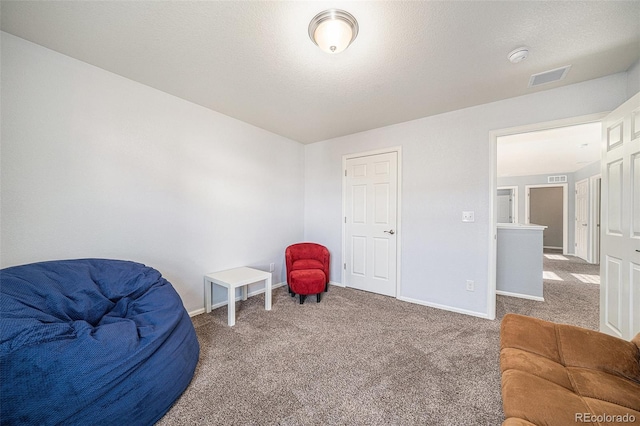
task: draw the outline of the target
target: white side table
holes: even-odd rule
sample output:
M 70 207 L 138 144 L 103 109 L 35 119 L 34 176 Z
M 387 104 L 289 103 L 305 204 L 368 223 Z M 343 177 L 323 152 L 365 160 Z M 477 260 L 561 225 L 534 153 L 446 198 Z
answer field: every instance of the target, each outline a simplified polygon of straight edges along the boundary
M 247 267 L 240 267 L 232 269 L 206 274 L 204 277 L 205 291 L 205 307 L 206 313 L 211 312 L 211 298 L 213 283 L 227 288 L 228 292 L 228 326 L 235 326 L 235 289 L 242 286 L 242 300 L 247 300 L 247 285 L 265 280 L 265 310 L 271 310 L 272 277 L 271 273 Z

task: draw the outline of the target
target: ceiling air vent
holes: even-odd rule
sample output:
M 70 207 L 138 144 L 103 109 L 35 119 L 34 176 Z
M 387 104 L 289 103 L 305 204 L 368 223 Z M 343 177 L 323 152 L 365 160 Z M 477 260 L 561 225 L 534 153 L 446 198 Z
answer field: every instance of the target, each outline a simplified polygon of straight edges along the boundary
M 548 183 L 566 183 L 567 181 L 567 175 L 559 175 L 555 176 L 548 176 Z
M 533 87 L 562 80 L 565 78 L 568 72 L 572 65 L 568 65 L 563 67 L 540 73 L 532 75 L 529 82 L 529 87 Z

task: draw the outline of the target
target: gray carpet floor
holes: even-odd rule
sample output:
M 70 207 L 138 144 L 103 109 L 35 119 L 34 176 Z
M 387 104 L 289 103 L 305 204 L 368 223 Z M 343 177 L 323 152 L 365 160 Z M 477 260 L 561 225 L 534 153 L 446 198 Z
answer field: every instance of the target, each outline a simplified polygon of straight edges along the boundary
M 273 294 L 273 310 L 266 313 L 262 295 L 237 304 L 237 323 L 232 329 L 226 325 L 227 313 L 226 307 L 192 318 L 201 347 L 200 360 L 191 384 L 169 412 L 157 424 L 162 426 L 206 424 L 243 425 L 500 425 L 503 420 L 500 391 L 499 354 L 499 321 L 508 311 L 594 329 L 598 327 L 598 285 L 569 281 L 544 281 L 545 303 L 500 296 L 497 300 L 497 320 L 491 321 L 399 301 L 395 299 L 355 290 L 332 286 L 319 305 L 312 296 L 302 305 L 288 295 L 285 287 L 276 289 Z M 571 258 L 555 268 L 580 268 L 580 259 Z

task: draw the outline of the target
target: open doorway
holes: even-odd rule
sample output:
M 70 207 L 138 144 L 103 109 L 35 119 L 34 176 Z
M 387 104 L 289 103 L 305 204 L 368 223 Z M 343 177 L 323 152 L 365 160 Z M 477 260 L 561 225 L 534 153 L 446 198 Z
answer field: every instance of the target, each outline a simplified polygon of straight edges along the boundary
M 588 261 L 597 263 L 597 246 L 599 199 L 599 192 L 596 188 L 600 168 L 602 127 L 601 120 L 606 114 L 596 114 L 583 117 L 496 131 L 491 134 L 495 155 L 495 165 L 493 185 L 493 221 L 495 228 L 492 241 L 495 255 L 491 260 L 492 277 L 496 277 L 496 290 L 502 290 L 497 278 L 507 276 L 499 269 L 498 254 L 506 251 L 497 249 L 502 235 L 506 235 L 505 229 L 513 229 L 512 234 L 523 233 L 528 225 L 538 224 L 548 227 L 537 253 L 531 256 L 538 261 L 540 277 L 546 290 L 549 281 L 561 294 L 563 286 L 569 284 L 594 286 L 599 279 L 597 267 L 576 256 L 576 200 L 575 196 L 576 182 L 587 180 L 586 198 L 588 209 L 586 221 Z M 500 294 L 539 300 L 523 288 L 518 291 L 499 291 Z M 510 206 L 507 197 L 516 191 L 506 191 L 507 188 L 517 188 L 521 198 Z M 582 274 L 576 269 L 584 264 L 585 270 Z M 497 225 L 504 221 L 511 224 Z M 549 214 L 553 219 L 544 219 Z M 551 205 L 556 208 L 549 212 Z M 553 268 L 546 269 L 552 263 Z M 531 276 L 539 276 L 532 272 Z
M 497 223 L 537 224 L 547 226 L 544 233 L 544 246 L 550 249 L 561 250 L 563 254 L 577 256 L 591 263 L 597 263 L 596 249 L 597 217 L 594 211 L 599 193 L 593 189 L 595 176 L 600 174 L 601 121 L 588 119 L 584 123 L 567 121 L 563 125 L 551 123 L 547 125 L 530 126 L 519 131 L 514 129 L 496 137 L 496 188 L 494 206 Z M 506 188 L 516 188 L 510 192 L 513 205 L 509 205 L 509 192 Z M 513 194 L 519 190 L 522 196 L 518 201 Z M 562 202 L 559 190 L 544 188 L 562 188 Z M 530 212 L 530 204 L 535 211 Z M 562 220 L 559 216 L 562 208 Z

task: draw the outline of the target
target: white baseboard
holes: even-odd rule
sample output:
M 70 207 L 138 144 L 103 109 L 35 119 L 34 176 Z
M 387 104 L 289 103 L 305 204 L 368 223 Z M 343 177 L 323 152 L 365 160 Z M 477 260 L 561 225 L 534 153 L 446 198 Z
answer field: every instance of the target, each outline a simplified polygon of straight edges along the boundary
M 448 311 L 463 314 L 482 318 L 487 319 L 491 319 L 487 313 L 483 312 L 472 311 L 464 309 L 439 304 L 400 296 L 396 299 L 403 301 L 416 304 L 434 308 Z
M 547 249 L 551 249 L 562 250 L 563 248 L 564 247 L 550 246 L 543 246 L 543 248 Z
M 199 309 L 198 309 L 188 312 L 188 315 L 191 317 L 205 313 L 205 308 L 201 308 Z
M 509 292 L 497 290 L 495 294 L 506 296 L 519 298 L 531 300 L 544 302 L 544 298 L 543 297 L 535 296 L 524 294 Z
M 345 288 L 347 287 L 341 283 L 332 281 L 330 281 L 329 284 L 331 286 L 335 286 Z
M 189 316 L 192 317 L 206 312 L 204 307 L 188 312 Z M 262 288 L 248 293 L 247 296 L 250 297 L 264 293 L 266 289 Z M 226 300 L 212 305 L 212 310 L 219 308 L 228 304 Z M 272 285 L 272 290 L 286 285 L 286 282 L 281 282 L 276 284 Z M 236 302 L 242 300 L 241 296 L 236 297 Z

